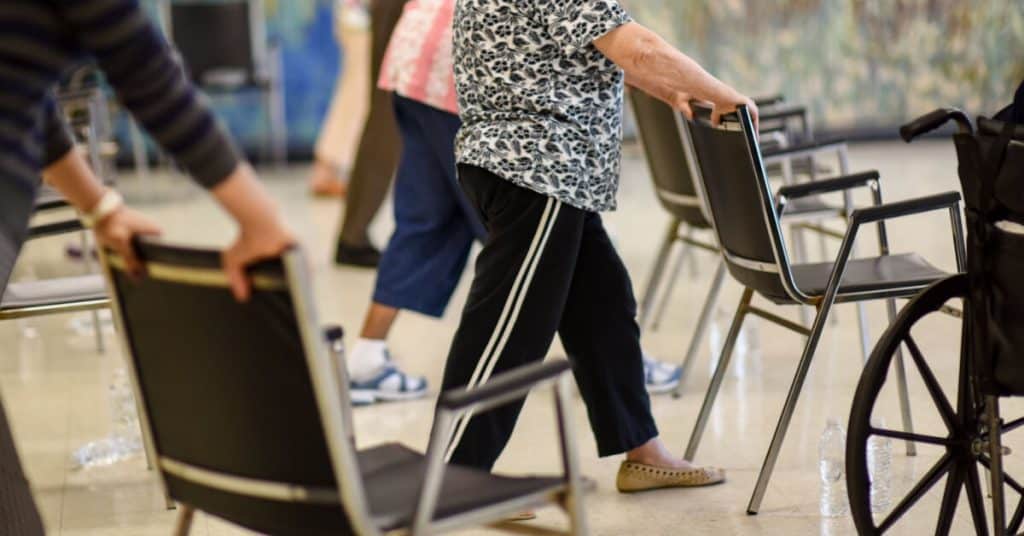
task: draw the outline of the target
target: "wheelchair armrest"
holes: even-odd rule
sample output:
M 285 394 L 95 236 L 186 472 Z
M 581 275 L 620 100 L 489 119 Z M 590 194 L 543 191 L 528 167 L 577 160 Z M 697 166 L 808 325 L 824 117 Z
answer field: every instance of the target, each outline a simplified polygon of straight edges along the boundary
M 447 391 L 440 396 L 438 406 L 447 410 L 456 411 L 480 404 L 495 405 L 508 399 L 526 395 L 530 390 L 542 383 L 553 380 L 563 374 L 571 368 L 571 364 L 563 359 L 549 362 L 522 366 L 494 377 L 479 387 L 473 388 L 465 388 Z
M 854 225 L 865 224 L 943 209 L 951 208 L 958 205 L 961 200 L 961 193 L 954 191 L 897 202 L 878 205 L 871 207 L 858 209 L 853 212 L 851 218 Z
M 849 190 L 854 188 L 870 186 L 881 179 L 878 171 L 872 170 L 864 172 L 832 178 L 781 186 L 777 192 L 777 196 L 791 199 Z
M 820 152 L 831 151 L 837 151 L 846 147 L 846 140 L 840 139 L 827 139 L 823 140 L 817 140 L 793 145 L 764 152 L 763 157 L 765 164 L 769 164 L 783 160 L 793 158 L 812 155 Z

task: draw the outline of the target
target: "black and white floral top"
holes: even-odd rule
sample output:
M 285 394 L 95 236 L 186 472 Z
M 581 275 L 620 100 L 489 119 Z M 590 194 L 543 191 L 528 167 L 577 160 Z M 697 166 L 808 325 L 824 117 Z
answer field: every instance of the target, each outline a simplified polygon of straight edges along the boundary
M 456 83 L 463 126 L 456 141 L 457 162 L 481 167 L 515 183 L 590 212 L 615 209 L 621 158 L 623 87 L 623 72 L 592 45 L 592 41 L 632 20 L 616 0 L 458 0 L 454 24 Z

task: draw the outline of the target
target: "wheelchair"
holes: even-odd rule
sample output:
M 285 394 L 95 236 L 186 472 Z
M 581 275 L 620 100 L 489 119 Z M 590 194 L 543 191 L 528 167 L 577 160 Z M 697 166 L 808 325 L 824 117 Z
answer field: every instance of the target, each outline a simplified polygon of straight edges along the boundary
M 1024 522 L 1024 464 L 1009 464 L 1006 436 L 1024 425 L 1024 417 L 1004 420 L 999 408 L 1024 410 L 1024 405 L 1014 406 L 1009 398 L 1024 396 L 1024 125 L 978 117 L 976 128 L 961 110 L 940 108 L 901 128 L 901 136 L 908 142 L 953 120 L 959 131 L 953 136 L 966 209 L 967 239 L 967 272 L 937 282 L 909 302 L 877 342 L 858 382 L 848 424 L 846 460 L 846 479 L 851 514 L 859 534 L 924 534 L 968 534 L 1018 534 Z M 924 406 L 915 408 L 915 422 L 931 422 L 910 433 L 886 426 L 877 417 L 889 411 L 888 385 L 899 381 L 898 355 L 904 347 L 910 357 L 909 374 L 915 369 L 927 395 Z M 887 504 L 872 506 L 869 443 L 879 441 L 914 443 L 918 448 L 917 458 L 892 458 L 892 495 Z M 960 332 L 960 347 L 940 342 L 943 337 L 953 338 Z M 939 337 L 937 330 L 950 330 Z

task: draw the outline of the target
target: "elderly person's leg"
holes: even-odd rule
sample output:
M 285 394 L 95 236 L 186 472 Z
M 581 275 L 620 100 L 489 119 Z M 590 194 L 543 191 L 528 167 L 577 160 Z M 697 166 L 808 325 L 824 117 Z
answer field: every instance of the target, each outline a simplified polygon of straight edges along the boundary
M 626 453 L 626 460 L 620 470 L 617 485 L 623 491 L 712 484 L 723 481 L 724 476 L 720 470 L 696 467 L 679 457 L 672 455 L 659 438 L 645 387 L 645 371 L 639 337 L 641 333 L 635 320 L 636 304 L 628 272 L 602 225 L 601 216 L 587 212 L 572 282 L 559 329 L 559 335 L 573 364 L 574 373 L 585 403 L 600 457 Z
M 378 265 L 380 254 L 373 246 L 368 235 L 369 226 L 385 199 L 397 166 L 401 148 L 392 108 L 391 93 L 376 88 L 382 62 L 393 31 L 400 17 L 406 0 L 376 0 L 371 4 L 372 41 L 370 82 L 373 86 L 370 101 L 370 109 L 357 151 L 351 175 L 342 225 L 336 249 L 335 260 L 339 264 L 370 267 Z
M 477 259 L 474 280 L 446 364 L 442 390 L 481 385 L 495 375 L 544 358 L 558 329 L 575 267 L 585 212 L 502 179 L 483 169 L 471 166 L 459 166 L 460 179 L 472 202 L 479 208 L 489 232 L 487 240 Z M 471 417 L 457 420 L 453 429 L 448 456 L 452 463 L 490 469 L 508 441 L 523 403 L 518 401 Z
M 26 536 L 42 536 L 44 532 L 42 523 L 32 497 L 28 481 L 23 473 L 2 405 L 0 401 L 0 534 Z
M 464 271 L 469 252 L 476 236 L 476 229 L 464 214 L 460 193 L 454 191 L 454 155 L 451 144 L 460 125 L 457 116 L 396 95 L 395 112 L 402 136 L 404 148 L 395 184 L 394 205 L 396 227 L 382 258 L 373 299 L 359 338 L 347 357 L 354 393 L 379 400 L 411 399 L 426 395 L 427 384 L 423 378 L 408 376 L 393 363 L 385 339 L 400 309 L 437 317 L 442 315 Z
M 587 406 L 588 416 L 597 441 L 599 455 L 606 456 L 623 453 L 643 445 L 659 434 L 650 411 L 650 401 L 644 385 L 645 374 L 640 343 L 640 330 L 635 320 L 636 306 L 628 273 L 603 227 L 600 215 L 587 212 L 575 270 L 559 328 L 559 335 L 571 361 L 581 394 Z

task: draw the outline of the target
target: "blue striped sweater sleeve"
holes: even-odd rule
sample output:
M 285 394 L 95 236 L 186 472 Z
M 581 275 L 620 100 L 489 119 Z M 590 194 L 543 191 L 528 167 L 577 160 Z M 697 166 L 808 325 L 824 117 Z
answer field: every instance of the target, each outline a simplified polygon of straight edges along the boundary
M 209 188 L 215 186 L 235 169 L 241 159 L 238 151 L 202 96 L 187 78 L 182 67 L 174 58 L 170 45 L 147 17 L 137 0 L 52 0 L 58 8 L 58 12 L 80 48 L 94 56 L 123 103 L 161 146 L 171 154 L 199 183 Z

